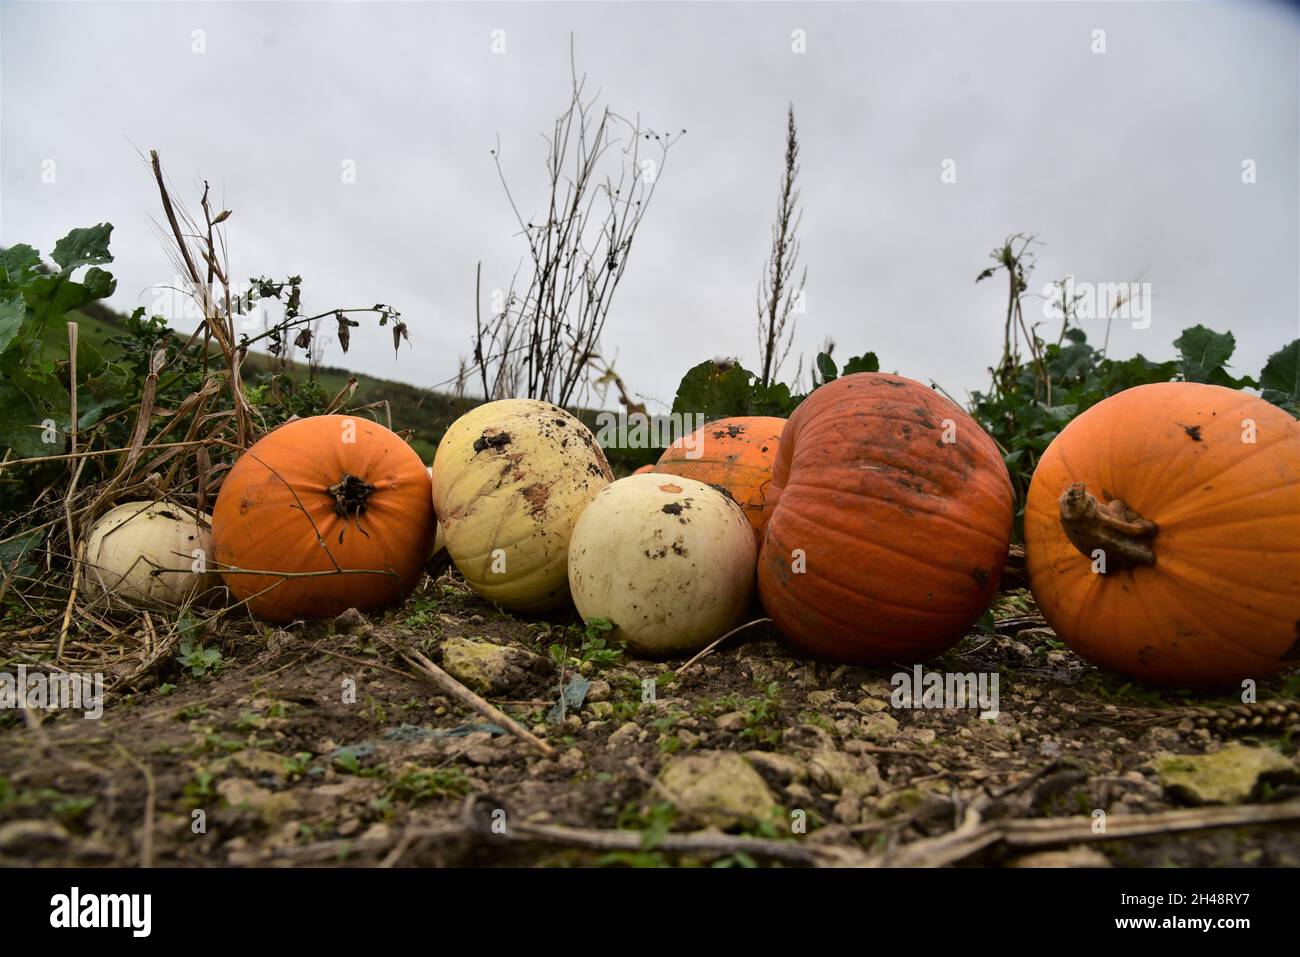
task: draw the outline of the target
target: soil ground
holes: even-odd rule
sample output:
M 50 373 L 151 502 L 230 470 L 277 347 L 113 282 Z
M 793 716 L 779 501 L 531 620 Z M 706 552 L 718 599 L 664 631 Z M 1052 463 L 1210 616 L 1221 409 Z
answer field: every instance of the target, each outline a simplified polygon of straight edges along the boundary
M 870 669 L 802 660 L 761 625 L 739 634 L 675 678 L 683 662 L 634 660 L 573 618 L 540 623 L 514 619 L 476 597 L 452 572 L 428 578 L 403 608 L 380 615 L 274 628 L 250 622 L 207 639 L 222 660 L 196 676 L 173 660 L 132 694 L 111 696 L 101 721 L 66 713 L 0 717 L 0 862 L 9 864 L 230 866 L 357 865 L 735 865 L 801 863 L 745 838 L 847 851 L 853 861 L 877 861 L 955 829 L 974 804 L 985 820 L 1148 815 L 1184 807 L 1190 796 L 1168 785 L 1155 766 L 1163 754 L 1200 755 L 1237 743 L 1285 758 L 1292 770 L 1274 767 L 1235 803 L 1264 806 L 1297 799 L 1296 742 L 1285 728 L 1233 739 L 1197 725 L 1186 708 L 1236 702 L 1145 690 L 1103 673 L 1068 652 L 1036 616 L 1026 591 L 1004 592 L 995 608 L 996 628 L 970 636 L 926 670 L 997 674 L 999 716 L 986 721 L 976 709 L 907 709 L 891 704 L 891 675 L 912 666 Z M 1300 822 L 1109 839 L 1057 842 L 1034 850 L 993 842 L 952 862 L 965 865 L 1039 864 L 1167 866 L 1300 864 Z M 549 759 L 412 673 L 396 651 L 412 647 L 479 684 L 478 691 L 555 748 Z M 723 831 L 739 839 L 710 850 L 676 849 L 664 835 Z M 1296 698 L 1296 674 L 1260 688 L 1260 699 Z M 599 846 L 610 830 L 638 832 L 633 846 Z M 556 704 L 565 686 L 583 702 L 562 715 Z M 483 672 L 463 658 L 488 646 Z

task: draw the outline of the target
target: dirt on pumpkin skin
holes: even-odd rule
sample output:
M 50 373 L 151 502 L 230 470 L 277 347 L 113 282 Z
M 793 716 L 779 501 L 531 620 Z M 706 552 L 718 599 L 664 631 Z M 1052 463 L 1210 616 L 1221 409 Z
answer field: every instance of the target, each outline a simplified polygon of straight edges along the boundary
M 605 865 L 708 864 L 726 853 L 688 857 L 655 849 L 606 850 L 566 846 L 562 839 L 490 839 L 466 823 L 467 796 L 509 821 L 590 829 L 693 830 L 718 809 L 692 810 L 660 780 L 687 780 L 730 809 L 730 832 L 879 854 L 947 832 L 973 800 L 995 797 L 986 819 L 1148 814 L 1183 806 L 1154 769 L 1162 754 L 1200 755 L 1231 744 L 1170 709 L 1230 701 L 1138 690 L 1079 661 L 1036 621 L 1025 592 L 1001 596 L 1001 632 L 975 635 L 925 669 L 998 676 L 998 717 L 990 722 L 971 709 L 904 709 L 891 704 L 891 675 L 912 667 L 871 669 L 797 659 L 761 626 L 749 629 L 673 680 L 669 672 L 683 663 L 632 660 L 572 619 L 530 623 L 504 615 L 447 576 L 426 582 L 404 608 L 383 615 L 274 629 L 250 623 L 207 641 L 224 655 L 217 673 L 191 678 L 175 663 L 149 688 L 110 700 L 101 721 L 59 712 L 34 727 L 8 713 L 0 726 L 0 863 L 54 865 L 294 865 Z M 1300 824 L 1283 824 L 1055 846 L 1068 863 L 1154 866 L 1295 865 L 1300 862 Z M 400 650 L 414 648 L 450 669 L 556 749 L 549 759 L 408 671 Z M 1239 800 L 1264 803 L 1300 797 L 1295 775 L 1274 773 Z M 1296 765 L 1296 741 L 1284 734 L 1239 740 Z M 958 863 L 1005 866 L 1028 854 L 994 845 Z M 585 691 L 582 704 L 561 717 L 555 705 L 563 687 Z M 1261 687 L 1260 698 L 1283 696 L 1297 685 L 1294 676 Z M 771 863 L 744 853 L 728 863 Z M 758 801 L 748 815 L 735 801 Z M 745 777 L 731 790 L 726 774 Z

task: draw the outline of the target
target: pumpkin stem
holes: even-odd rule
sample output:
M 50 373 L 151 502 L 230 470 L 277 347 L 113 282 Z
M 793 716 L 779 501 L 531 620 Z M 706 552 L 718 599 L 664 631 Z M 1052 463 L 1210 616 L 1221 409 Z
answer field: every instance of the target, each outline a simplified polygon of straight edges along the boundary
M 1110 567 L 1129 568 L 1139 565 L 1155 565 L 1156 558 L 1152 545 L 1158 531 L 1156 523 L 1146 519 L 1118 499 L 1113 499 L 1103 505 L 1087 491 L 1084 483 L 1076 482 L 1069 486 L 1059 499 L 1062 527 L 1068 539 L 1086 558 L 1093 559 L 1095 551 L 1101 550 Z
M 335 511 L 340 517 L 347 518 L 359 516 L 365 513 L 369 497 L 375 490 L 375 486 L 351 474 L 345 474 L 335 485 L 328 487 L 327 492 L 335 499 Z

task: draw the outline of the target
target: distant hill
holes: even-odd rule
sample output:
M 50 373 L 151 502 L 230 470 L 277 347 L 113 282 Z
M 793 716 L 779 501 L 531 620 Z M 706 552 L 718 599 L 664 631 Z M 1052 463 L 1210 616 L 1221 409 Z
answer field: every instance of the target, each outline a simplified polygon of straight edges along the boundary
M 439 441 L 451 422 L 482 401 L 475 398 L 457 399 L 452 395 L 428 390 L 402 382 L 374 377 L 332 365 L 316 370 L 317 381 L 332 395 L 344 387 L 350 377 L 355 377 L 359 383 L 349 406 L 355 407 L 377 402 L 387 402 L 393 428 L 398 431 L 411 430 L 411 444 L 426 463 L 431 463 Z M 122 319 L 121 314 L 97 302 L 69 316 L 75 316 L 79 326 L 79 335 L 92 345 L 111 356 L 116 348 L 107 344 L 107 340 L 118 333 L 116 328 Z M 278 361 L 267 353 L 254 351 L 249 353 L 243 365 L 244 378 L 249 381 Z M 611 465 L 618 474 L 628 472 L 644 462 L 612 450 L 607 450 Z M 310 372 L 304 363 L 290 362 L 287 369 L 296 376 L 305 378 Z M 578 416 L 591 427 L 594 423 L 596 411 L 578 411 Z M 66 347 L 66 340 L 61 328 L 48 334 L 51 342 L 56 338 Z M 374 415 L 380 422 L 385 420 L 381 411 Z

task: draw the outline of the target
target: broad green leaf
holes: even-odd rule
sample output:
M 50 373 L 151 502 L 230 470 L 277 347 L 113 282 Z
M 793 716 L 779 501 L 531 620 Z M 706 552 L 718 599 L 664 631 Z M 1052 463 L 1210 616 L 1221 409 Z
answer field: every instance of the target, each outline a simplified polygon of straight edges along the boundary
M 112 262 L 113 258 L 109 250 L 109 243 L 113 227 L 111 223 L 101 223 L 96 226 L 74 229 L 56 243 L 51 257 L 62 269 L 66 273 L 85 265 L 94 265 Z
M 1180 354 L 1178 362 L 1180 372 L 1185 380 L 1191 382 L 1211 382 L 1216 370 L 1221 370 L 1235 350 L 1235 338 L 1231 332 L 1219 333 L 1200 325 L 1185 330 L 1174 343 Z
M 672 408 L 673 413 L 703 414 L 707 420 L 745 414 L 749 404 L 753 375 L 737 364 L 723 369 L 710 359 L 698 365 L 687 372 L 681 381 Z
M 844 367 L 841 374 L 845 376 L 852 374 L 866 372 L 879 372 L 879 362 L 875 352 L 868 352 L 860 356 L 850 358 Z
M 37 274 L 40 258 L 38 251 L 26 244 L 17 244 L 0 252 L 0 266 L 4 268 L 6 283 L 11 286 L 18 286 L 24 284 L 33 276 Z
M 792 397 L 786 384 L 777 383 L 764 389 L 754 375 L 737 364 L 724 368 L 709 360 L 689 370 L 682 380 L 673 404 L 672 411 L 679 414 L 703 414 L 707 421 L 734 416 L 761 415 L 787 417 L 799 401 Z
M 11 570 L 22 563 L 24 558 L 45 539 L 46 529 L 37 529 L 20 534 L 6 541 L 0 543 L 0 566 Z
M 62 444 L 51 444 L 43 441 L 45 432 L 42 426 L 43 419 L 38 414 L 29 398 L 22 390 L 11 384 L 0 384 L 0 449 L 7 448 L 12 449 L 15 458 L 26 458 L 60 453 L 64 449 Z
M 1178 363 L 1173 359 L 1159 364 L 1139 355 L 1126 360 L 1106 363 L 1104 371 L 1112 386 L 1106 391 L 1113 393 L 1142 384 L 1171 381 L 1178 372 Z
M 90 343 L 85 335 L 79 335 L 77 345 L 77 376 L 79 381 L 99 374 L 105 367 L 106 361 L 103 355 L 95 346 Z
M 52 322 L 62 318 L 68 312 L 110 295 L 115 290 L 115 281 L 110 274 L 94 266 L 85 273 L 82 282 L 73 281 L 64 273 L 36 277 L 22 288 L 28 306 L 32 309 L 34 322 L 33 332 L 38 335 Z
M 4 352 L 20 331 L 26 318 L 26 303 L 20 294 L 0 302 L 0 353 Z
M 126 369 L 117 364 L 105 362 L 99 372 L 80 381 L 78 389 L 78 428 L 84 430 L 95 424 L 107 413 L 125 406 L 131 397 L 128 393 L 129 374 Z
M 816 358 L 816 366 L 823 383 L 828 383 L 835 380 L 838 376 L 838 368 L 832 357 L 827 353 L 819 353 Z
M 1260 376 L 1259 383 L 1265 399 L 1280 405 L 1294 408 L 1300 406 L 1300 339 L 1297 339 L 1270 356 Z

